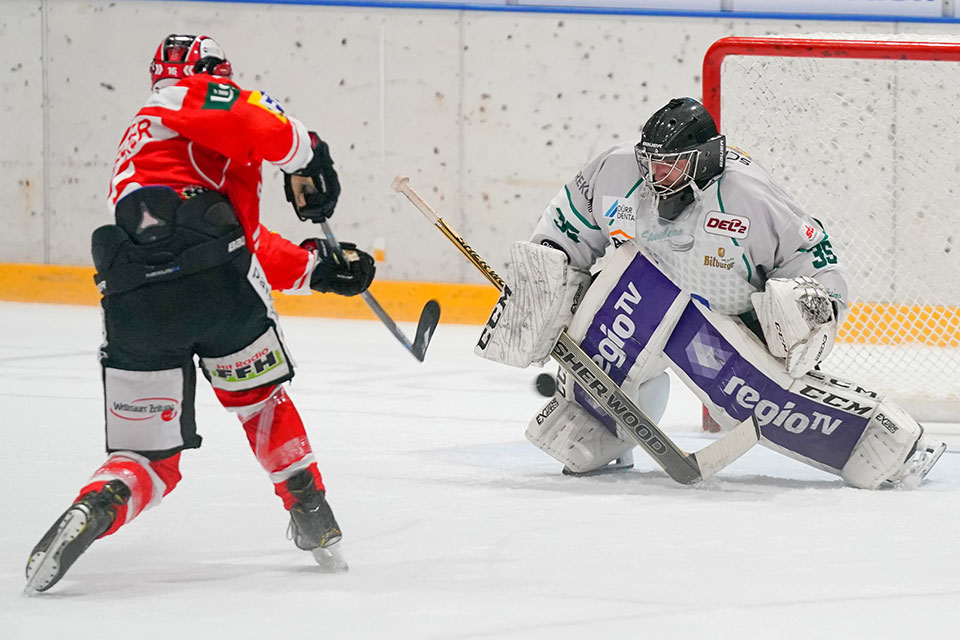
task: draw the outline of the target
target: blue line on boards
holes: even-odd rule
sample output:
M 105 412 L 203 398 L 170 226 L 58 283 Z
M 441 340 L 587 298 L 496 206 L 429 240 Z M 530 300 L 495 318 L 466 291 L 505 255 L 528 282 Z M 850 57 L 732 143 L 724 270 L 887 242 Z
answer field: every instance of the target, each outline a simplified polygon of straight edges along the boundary
M 200 2 L 262 4 L 372 8 L 501 12 L 524 13 L 612 15 L 665 17 L 758 19 L 820 21 L 857 22 L 947 23 L 952 24 L 960 23 L 960 18 L 954 17 L 902 16 L 892 15 L 805 13 L 710 11 L 628 8 L 629 7 L 545 6 L 507 4 L 481 4 L 450 2 L 430 2 L 375 0 L 370 1 L 362 0 L 194 0 Z

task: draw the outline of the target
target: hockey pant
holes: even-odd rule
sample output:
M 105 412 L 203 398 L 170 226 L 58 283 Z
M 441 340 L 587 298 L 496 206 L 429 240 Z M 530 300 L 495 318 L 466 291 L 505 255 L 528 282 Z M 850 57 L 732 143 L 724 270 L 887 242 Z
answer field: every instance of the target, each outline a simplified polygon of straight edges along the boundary
M 795 380 L 786 374 L 782 365 L 738 318 L 716 314 L 673 283 L 632 243 L 625 243 L 611 256 L 602 272 L 589 289 L 567 331 L 624 391 L 635 397 L 642 384 L 669 369 L 690 388 L 722 426 L 732 427 L 755 414 L 761 428 L 761 443 L 787 456 L 841 477 L 854 486 L 873 489 L 900 474 L 923 429 L 899 407 L 875 392 L 817 371 Z M 560 392 L 614 432 L 614 423 L 577 385 L 563 384 Z

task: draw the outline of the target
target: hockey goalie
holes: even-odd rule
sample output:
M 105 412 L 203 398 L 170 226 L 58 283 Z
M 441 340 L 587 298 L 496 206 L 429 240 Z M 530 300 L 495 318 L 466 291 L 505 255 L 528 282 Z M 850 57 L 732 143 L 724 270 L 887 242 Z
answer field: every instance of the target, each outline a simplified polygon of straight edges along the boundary
M 530 241 L 513 245 L 507 280 L 512 292 L 499 300 L 475 350 L 484 358 L 519 367 L 545 363 L 563 330 L 656 422 L 663 416 L 670 390 L 669 369 L 693 391 L 720 424 L 730 428 L 753 415 L 760 426 L 762 444 L 787 456 L 839 476 L 854 487 L 873 489 L 888 486 L 917 487 L 947 447 L 924 432 L 921 425 L 885 396 L 818 369 L 835 342 L 838 325 L 847 309 L 848 282 L 841 261 L 820 221 L 801 210 L 748 154 L 727 145 L 707 110 L 691 97 L 672 100 L 646 121 L 639 142 L 615 146 L 599 155 L 566 184 L 544 211 Z M 613 420 L 561 372 L 557 393 L 530 422 L 525 437 L 564 466 L 564 473 L 579 476 L 631 464 L 634 441 L 621 435 Z

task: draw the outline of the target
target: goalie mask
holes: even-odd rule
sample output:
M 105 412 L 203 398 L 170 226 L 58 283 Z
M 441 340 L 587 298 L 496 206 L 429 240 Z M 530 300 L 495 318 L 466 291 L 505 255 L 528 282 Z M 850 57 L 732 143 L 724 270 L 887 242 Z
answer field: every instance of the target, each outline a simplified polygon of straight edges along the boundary
M 700 103 L 690 98 L 676 98 L 659 110 L 644 124 L 640 142 L 636 145 L 635 150 L 642 177 L 647 186 L 655 194 L 659 217 L 673 221 L 696 197 L 696 192 L 705 187 L 724 170 L 725 137 L 720 135 L 710 114 Z
M 232 68 L 221 47 L 214 39 L 206 36 L 171 34 L 165 38 L 158 48 L 150 68 L 152 89 L 156 90 L 172 84 L 188 76 L 198 73 L 204 73 L 229 79 L 232 75 Z

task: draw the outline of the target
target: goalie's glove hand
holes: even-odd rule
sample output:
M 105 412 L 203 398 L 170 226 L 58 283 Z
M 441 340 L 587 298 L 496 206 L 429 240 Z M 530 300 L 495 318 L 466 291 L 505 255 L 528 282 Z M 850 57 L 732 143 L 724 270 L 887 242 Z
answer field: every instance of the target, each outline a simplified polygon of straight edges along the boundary
M 769 350 L 773 355 L 784 359 L 786 372 L 793 378 L 800 378 L 812 369 L 828 355 L 835 341 L 837 330 L 836 311 L 831 298 L 823 286 L 813 278 L 803 276 L 789 279 L 775 278 L 768 280 L 764 291 L 752 294 L 751 298 Z
M 355 296 L 367 290 L 374 278 L 376 269 L 373 256 L 359 249 L 352 243 L 339 243 L 345 262 L 341 260 L 332 244 L 328 240 L 319 238 L 310 238 L 303 241 L 300 246 L 305 249 L 312 251 L 317 254 L 317 264 L 312 272 L 310 286 L 313 290 L 324 293 L 334 293 L 346 296 Z
M 291 203 L 300 220 L 321 223 L 332 216 L 341 190 L 339 180 L 331 159 L 328 146 L 316 133 L 309 131 L 313 156 L 308 165 L 292 174 L 284 174 L 284 188 L 287 201 Z

